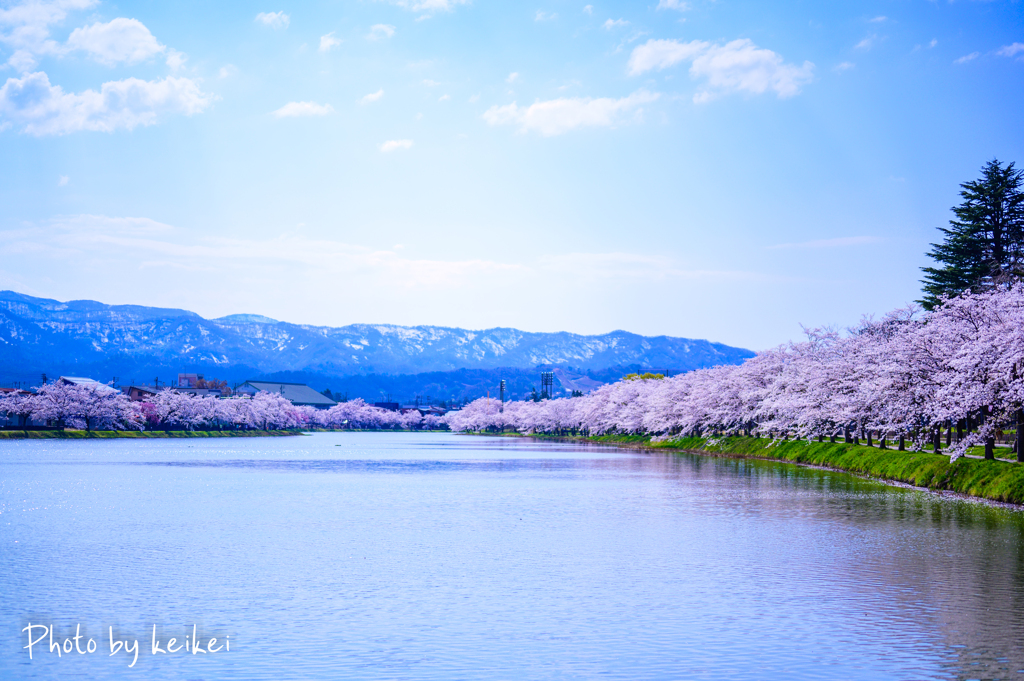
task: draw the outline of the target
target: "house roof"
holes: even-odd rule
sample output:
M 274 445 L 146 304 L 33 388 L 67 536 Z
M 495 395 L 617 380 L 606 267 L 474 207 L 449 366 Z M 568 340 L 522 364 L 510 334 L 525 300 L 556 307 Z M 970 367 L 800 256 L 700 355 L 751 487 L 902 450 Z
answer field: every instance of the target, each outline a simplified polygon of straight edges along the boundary
M 329 407 L 338 403 L 304 384 L 292 383 L 257 381 L 250 380 L 243 384 L 258 390 L 279 393 L 295 405 L 306 405 L 318 407 Z
M 61 376 L 59 380 L 69 384 L 86 387 L 101 392 L 118 392 L 109 385 L 100 382 L 90 378 L 81 377 Z

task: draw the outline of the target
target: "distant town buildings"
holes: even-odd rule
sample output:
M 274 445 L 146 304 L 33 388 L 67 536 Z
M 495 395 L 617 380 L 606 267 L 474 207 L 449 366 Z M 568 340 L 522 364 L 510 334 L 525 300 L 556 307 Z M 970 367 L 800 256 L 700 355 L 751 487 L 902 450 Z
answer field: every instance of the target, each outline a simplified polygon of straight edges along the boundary
M 335 400 L 329 398 L 305 384 L 249 380 L 237 387 L 234 391 L 239 394 L 252 396 L 261 391 L 265 391 L 277 393 L 289 400 L 294 406 L 309 406 L 320 409 L 327 409 L 337 404 Z

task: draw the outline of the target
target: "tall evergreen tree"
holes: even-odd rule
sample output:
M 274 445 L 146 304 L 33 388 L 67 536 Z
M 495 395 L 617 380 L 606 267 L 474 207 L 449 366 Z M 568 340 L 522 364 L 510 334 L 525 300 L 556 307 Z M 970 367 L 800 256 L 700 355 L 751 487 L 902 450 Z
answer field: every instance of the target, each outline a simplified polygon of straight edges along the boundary
M 926 275 L 922 282 L 925 296 L 921 302 L 929 311 L 939 304 L 941 297 L 957 295 L 967 290 L 978 292 L 1024 278 L 1024 192 L 1020 189 L 1024 181 L 1024 171 L 1016 170 L 1012 162 L 1005 166 L 994 158 L 983 167 L 981 179 L 961 184 L 962 203 L 952 209 L 955 216 L 948 228 L 939 228 L 945 237 L 942 243 L 933 245 L 928 255 L 940 266 L 921 268 Z

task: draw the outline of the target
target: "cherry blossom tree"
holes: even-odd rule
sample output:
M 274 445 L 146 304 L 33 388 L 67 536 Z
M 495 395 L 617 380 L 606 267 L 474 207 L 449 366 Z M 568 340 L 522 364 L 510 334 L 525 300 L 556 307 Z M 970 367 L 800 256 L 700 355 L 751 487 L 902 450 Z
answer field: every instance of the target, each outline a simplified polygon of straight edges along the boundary
M 647 434 L 661 437 L 676 434 L 754 434 L 771 437 L 834 438 L 838 435 L 884 446 L 889 438 L 909 439 L 911 448 L 919 449 L 931 443 L 938 452 L 943 429 L 950 439 L 953 426 L 965 434 L 948 448 L 954 461 L 975 444 L 985 444 L 986 457 L 992 457 L 995 438 L 1008 425 L 1014 425 L 1024 450 L 1024 284 L 946 299 L 931 313 L 912 306 L 893 311 L 877 321 L 867 318 L 845 334 L 833 329 L 806 329 L 806 340 L 762 352 L 738 366 L 720 366 L 665 378 L 633 375 L 577 398 L 501 403 L 484 397 L 444 416 L 444 422 L 455 431 L 515 430 L 524 433 Z
M 13 416 L 17 421 L 16 425 L 24 427 L 31 416 L 34 409 L 33 395 L 20 391 L 15 391 L 0 395 L 0 413 L 9 419 Z

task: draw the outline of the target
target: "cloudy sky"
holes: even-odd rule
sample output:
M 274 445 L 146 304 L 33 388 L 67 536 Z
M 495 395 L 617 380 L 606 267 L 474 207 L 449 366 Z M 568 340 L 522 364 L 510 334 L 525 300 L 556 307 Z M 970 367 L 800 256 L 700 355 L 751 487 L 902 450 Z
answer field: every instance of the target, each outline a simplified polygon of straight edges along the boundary
M 187 308 L 209 317 L 248 311 L 303 324 L 380 322 L 598 333 L 615 329 L 703 338 L 760 350 L 799 336 L 804 326 L 846 325 L 916 299 L 925 252 L 958 200 L 958 187 L 992 157 L 1024 164 L 1024 12 L 1019 2 L 899 0 L 826 3 L 682 0 L 603 4 L 547 0 L 534 5 L 476 0 L 230 3 L 75 0 L 0 2 L 0 287 L 45 297 Z

